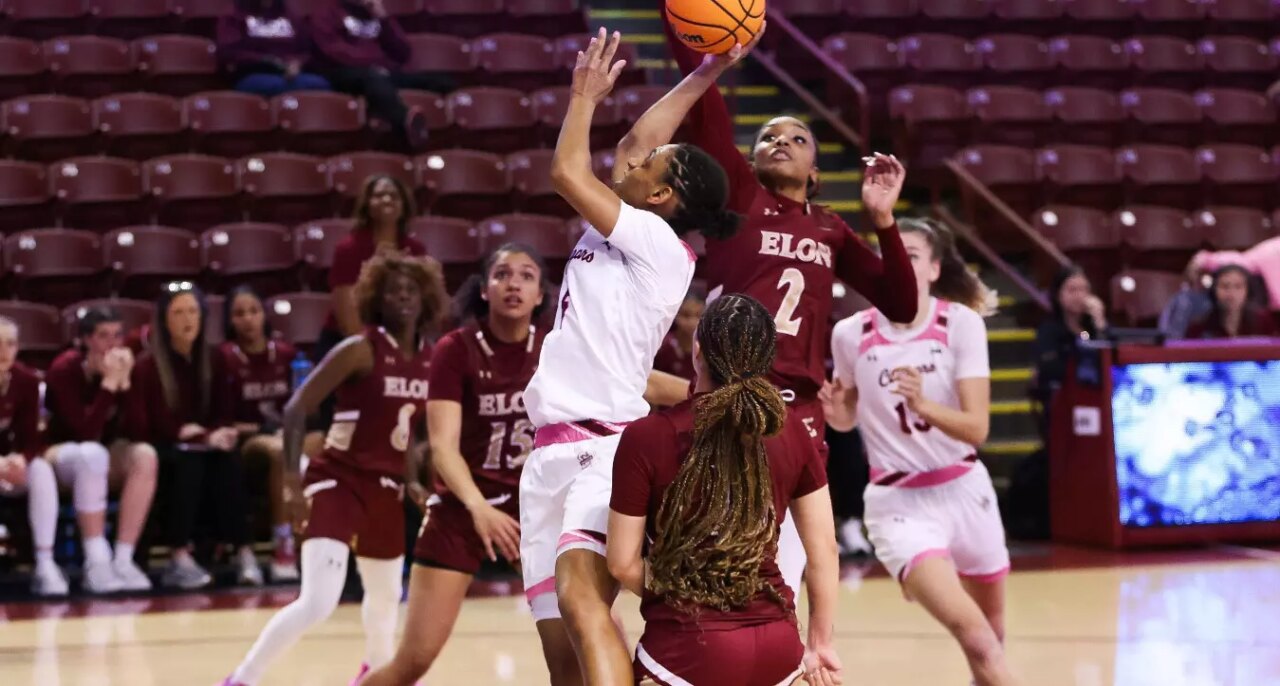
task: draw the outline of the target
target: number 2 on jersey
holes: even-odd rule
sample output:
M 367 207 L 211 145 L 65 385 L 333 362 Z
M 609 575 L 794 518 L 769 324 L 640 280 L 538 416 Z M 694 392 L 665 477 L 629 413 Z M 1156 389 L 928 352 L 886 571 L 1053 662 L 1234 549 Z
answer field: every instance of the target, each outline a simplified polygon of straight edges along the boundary
M 925 432 L 931 429 L 933 426 L 923 419 L 918 419 L 914 422 L 910 421 L 908 414 L 908 409 L 904 402 L 899 402 L 895 407 L 900 423 L 900 428 L 904 434 L 911 434 L 914 427 L 915 431 Z
M 805 286 L 804 274 L 798 268 L 790 267 L 784 270 L 778 282 L 777 287 L 786 289 L 785 293 L 775 318 L 775 326 L 778 333 L 794 336 L 798 334 L 802 323 L 802 318 L 793 316 L 800 302 Z
M 521 419 L 514 422 L 510 436 L 510 445 L 516 449 L 516 453 L 506 459 L 506 468 L 513 469 L 520 467 L 526 460 L 534 445 L 534 427 L 531 421 L 527 419 Z M 507 422 L 491 422 L 491 434 L 487 453 L 483 468 L 487 470 L 498 470 L 503 468 L 503 459 L 507 444 Z

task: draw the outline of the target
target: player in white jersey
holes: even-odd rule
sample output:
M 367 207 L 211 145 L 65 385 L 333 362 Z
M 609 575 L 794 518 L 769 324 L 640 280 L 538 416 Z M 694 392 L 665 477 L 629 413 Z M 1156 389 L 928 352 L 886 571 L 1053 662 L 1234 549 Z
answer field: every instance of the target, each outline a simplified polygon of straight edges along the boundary
M 987 309 L 989 292 L 967 268 L 948 228 L 928 220 L 901 220 L 898 225 L 916 274 L 921 301 L 915 321 L 907 325 L 891 324 L 878 310 L 866 310 L 836 324 L 833 332 L 834 382 L 822 392 L 828 424 L 841 431 L 860 425 L 871 468 L 871 481 L 865 492 L 866 523 L 879 560 L 902 585 L 906 596 L 919 602 L 959 640 L 978 686 L 1003 686 L 1013 683 L 1003 652 L 1004 579 L 1009 569 L 1009 557 L 990 475 L 975 454 L 989 432 L 990 376 L 985 323 L 975 309 Z
M 546 336 L 538 368 L 523 396 L 528 414 L 537 429 L 533 451 L 525 465 L 520 483 L 521 559 L 525 588 L 542 642 L 553 684 L 631 684 L 630 659 L 609 613 L 618 588 L 607 568 L 604 543 L 611 490 L 613 457 L 622 427 L 650 412 L 645 395 L 654 357 L 683 301 L 693 275 L 695 256 L 679 236 L 695 227 L 709 236 L 729 236 L 740 219 L 726 209 L 729 186 L 725 172 L 708 154 L 692 146 L 670 145 L 651 150 L 638 150 L 628 135 L 618 146 L 613 188 L 596 179 L 591 170 L 589 131 L 595 106 L 610 92 L 624 64 L 612 62 L 621 36 L 602 31 L 579 56 L 573 74 L 572 94 L 553 159 L 551 177 L 556 190 L 591 226 L 579 241 L 565 269 L 554 330 Z M 672 405 L 684 397 L 653 399 Z

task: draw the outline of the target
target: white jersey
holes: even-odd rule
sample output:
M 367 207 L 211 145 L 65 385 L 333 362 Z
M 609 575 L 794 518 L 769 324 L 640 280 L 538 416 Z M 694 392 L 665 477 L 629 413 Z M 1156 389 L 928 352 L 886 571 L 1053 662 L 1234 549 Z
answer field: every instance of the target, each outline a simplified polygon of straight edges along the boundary
M 530 420 L 538 427 L 571 421 L 592 420 L 615 423 L 629 422 L 647 415 L 650 409 L 643 396 L 655 357 L 683 301 L 694 274 L 695 254 L 660 216 L 622 204 L 617 223 L 608 239 L 590 227 L 578 242 L 567 264 L 559 298 L 555 327 L 545 338 L 538 367 L 523 396 Z
M 922 372 L 924 397 L 953 408 L 960 408 L 956 380 L 970 378 L 990 378 L 990 369 L 985 324 L 980 315 L 961 304 L 930 298 L 929 315 L 922 326 L 912 329 L 895 328 L 878 310 L 864 310 L 836 324 L 833 331 L 832 349 L 836 376 L 846 387 L 855 385 L 858 392 L 857 417 L 872 468 L 887 471 L 916 472 L 932 471 L 951 465 L 975 453 L 975 447 L 948 436 L 910 411 L 901 397 L 891 392 L 896 384 L 889 380 L 893 369 L 913 366 Z

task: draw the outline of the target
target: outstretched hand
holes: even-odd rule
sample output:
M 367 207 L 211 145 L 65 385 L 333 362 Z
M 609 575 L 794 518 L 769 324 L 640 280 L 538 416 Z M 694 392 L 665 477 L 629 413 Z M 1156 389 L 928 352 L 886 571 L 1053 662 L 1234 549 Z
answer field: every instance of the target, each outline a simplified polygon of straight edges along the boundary
M 611 92 L 622 70 L 626 65 L 626 60 L 612 61 L 621 42 L 621 34 L 615 31 L 611 36 L 602 26 L 597 36 L 592 38 L 586 50 L 578 53 L 572 79 L 572 94 L 587 97 L 598 104 Z
M 721 74 L 746 57 L 759 43 L 767 27 L 767 21 L 761 23 L 760 28 L 752 39 L 745 45 L 737 43 L 727 52 L 716 54 L 707 54 L 702 63 L 704 68 L 714 70 L 717 75 Z
M 893 212 L 905 182 L 906 170 L 902 163 L 894 156 L 876 152 L 871 156 L 863 159 L 867 161 L 862 188 L 862 202 L 877 229 L 886 229 L 894 224 Z

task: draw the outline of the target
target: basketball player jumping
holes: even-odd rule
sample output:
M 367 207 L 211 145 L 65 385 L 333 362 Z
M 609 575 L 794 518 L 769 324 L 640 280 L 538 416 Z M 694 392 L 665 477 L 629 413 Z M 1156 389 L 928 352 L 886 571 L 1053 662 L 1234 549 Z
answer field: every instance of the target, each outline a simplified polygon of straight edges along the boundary
M 694 272 L 694 253 L 678 236 L 696 228 L 715 237 L 727 237 L 737 228 L 739 217 L 726 209 L 728 186 L 724 170 L 702 150 L 685 144 L 643 148 L 630 135 L 619 144 L 612 189 L 597 179 L 591 169 L 589 134 L 594 108 L 611 90 L 625 63 L 612 61 L 621 37 L 603 30 L 578 57 L 573 74 L 572 94 L 553 159 L 551 177 L 556 190 L 591 225 L 570 256 L 560 292 L 554 329 L 546 338 L 538 368 L 525 392 L 525 406 L 536 430 L 535 447 L 524 468 L 520 485 L 521 557 L 525 586 L 554 685 L 631 683 L 627 650 L 608 611 L 619 588 L 606 567 L 604 542 L 612 480 L 613 455 L 623 426 L 649 413 L 645 393 L 654 358 L 686 294 Z
M 904 220 L 900 227 L 915 270 L 920 299 L 918 314 L 910 324 L 893 324 L 878 310 L 866 310 L 838 323 L 833 331 L 834 383 L 824 394 L 829 424 L 842 431 L 861 425 L 871 467 L 871 481 L 865 492 L 866 522 L 878 558 L 901 584 L 907 597 L 921 603 L 960 643 L 978 686 L 1004 686 L 1015 683 L 1007 668 L 1002 646 L 1005 574 L 1009 571 L 1009 557 L 991 478 L 975 452 L 989 432 L 990 376 L 985 323 L 973 308 L 984 309 L 988 291 L 967 268 L 947 227 L 927 220 Z

